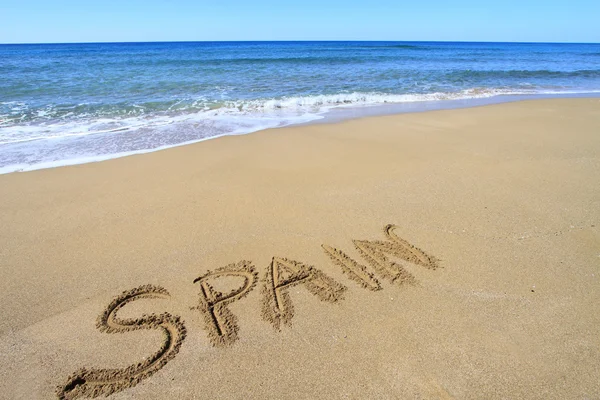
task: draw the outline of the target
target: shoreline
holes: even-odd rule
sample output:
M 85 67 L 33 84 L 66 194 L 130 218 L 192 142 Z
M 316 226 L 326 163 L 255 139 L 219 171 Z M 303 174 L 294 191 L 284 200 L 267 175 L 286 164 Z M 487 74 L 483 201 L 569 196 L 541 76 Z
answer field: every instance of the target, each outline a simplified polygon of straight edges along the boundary
M 319 124 L 328 124 L 373 117 L 428 112 L 441 110 L 464 109 L 486 106 L 490 105 L 551 99 L 594 98 L 600 98 L 600 92 L 588 92 L 560 93 L 547 93 L 506 95 L 502 94 L 489 97 L 462 99 L 411 101 L 413 102 L 365 105 L 347 105 L 331 106 L 317 113 L 319 117 L 307 122 L 298 122 L 280 126 L 265 128 L 259 128 L 242 133 L 228 133 L 196 139 L 190 141 L 148 149 L 144 149 L 117 153 L 56 161 L 44 162 L 32 165 L 13 165 L 0 167 L 0 175 L 40 170 L 107 161 L 120 158 L 156 152 L 229 136 L 247 135 L 267 130 L 301 126 L 307 126 Z

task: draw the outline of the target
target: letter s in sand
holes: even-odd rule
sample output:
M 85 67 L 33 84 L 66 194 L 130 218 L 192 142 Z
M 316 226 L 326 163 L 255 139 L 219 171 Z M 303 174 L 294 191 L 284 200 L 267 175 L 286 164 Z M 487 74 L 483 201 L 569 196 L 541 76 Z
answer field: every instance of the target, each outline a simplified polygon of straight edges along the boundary
M 138 330 L 161 330 L 164 335 L 164 340 L 160 349 L 142 362 L 135 364 L 123 369 L 81 369 L 69 377 L 66 383 L 57 388 L 57 395 L 59 399 L 69 400 L 84 397 L 93 398 L 112 394 L 134 386 L 164 367 L 178 352 L 182 342 L 186 335 L 186 329 L 181 319 L 168 313 L 145 315 L 137 319 L 121 319 L 116 316 L 117 312 L 127 304 L 139 299 L 169 298 L 169 294 L 165 288 L 150 285 L 146 285 L 125 292 L 113 300 L 97 320 L 97 327 L 100 331 L 108 333 L 120 333 Z

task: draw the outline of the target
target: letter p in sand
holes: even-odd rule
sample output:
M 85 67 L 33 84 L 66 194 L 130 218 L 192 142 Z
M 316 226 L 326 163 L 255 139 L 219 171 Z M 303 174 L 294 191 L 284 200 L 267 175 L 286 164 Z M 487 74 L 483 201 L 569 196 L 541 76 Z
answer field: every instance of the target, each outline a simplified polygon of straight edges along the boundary
M 254 287 L 258 279 L 258 275 L 253 265 L 248 261 L 241 261 L 236 264 L 231 264 L 213 271 L 209 271 L 193 281 L 200 284 L 200 304 L 196 308 L 203 314 L 205 323 L 205 328 L 208 332 L 209 338 L 212 344 L 216 346 L 227 346 L 233 344 L 238 338 L 238 334 L 239 328 L 236 316 L 228 309 L 228 305 L 246 296 Z M 214 288 L 208 281 L 226 277 L 242 278 L 243 280 L 240 286 L 226 293 L 222 293 Z

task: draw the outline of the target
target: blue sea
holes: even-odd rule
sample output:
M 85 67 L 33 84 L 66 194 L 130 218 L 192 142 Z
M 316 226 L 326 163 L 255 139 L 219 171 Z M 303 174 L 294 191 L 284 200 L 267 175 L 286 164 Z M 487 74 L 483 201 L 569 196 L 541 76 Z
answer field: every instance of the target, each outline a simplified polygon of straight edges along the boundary
M 0 173 L 88 162 L 161 149 L 225 135 L 244 134 L 268 128 L 376 113 L 380 111 L 395 112 L 466 106 L 526 98 L 600 94 L 600 44 L 534 44 L 423 42 L 182 42 L 178 43 L 139 43 L 0 45 Z

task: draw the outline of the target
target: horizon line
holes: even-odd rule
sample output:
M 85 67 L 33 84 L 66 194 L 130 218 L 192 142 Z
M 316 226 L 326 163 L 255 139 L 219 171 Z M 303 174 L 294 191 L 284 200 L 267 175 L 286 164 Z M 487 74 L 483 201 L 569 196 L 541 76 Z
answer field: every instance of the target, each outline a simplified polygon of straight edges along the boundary
M 1 46 L 20 45 L 66 45 L 89 44 L 144 44 L 177 43 L 311 43 L 320 42 L 324 43 L 363 42 L 403 43 L 475 43 L 498 44 L 600 44 L 600 42 L 570 42 L 566 41 L 562 42 L 544 41 L 482 41 L 454 40 L 161 40 L 157 41 L 116 41 L 66 42 L 26 42 L 0 43 Z

